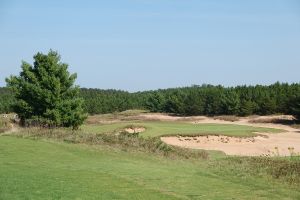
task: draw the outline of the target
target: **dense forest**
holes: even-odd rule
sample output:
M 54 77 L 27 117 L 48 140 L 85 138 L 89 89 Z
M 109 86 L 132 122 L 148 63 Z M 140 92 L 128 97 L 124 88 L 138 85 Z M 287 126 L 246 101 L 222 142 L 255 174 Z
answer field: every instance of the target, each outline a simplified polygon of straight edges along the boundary
M 86 111 L 91 114 L 108 113 L 130 109 L 147 109 L 153 112 L 161 112 L 172 113 L 180 115 L 236 115 L 245 116 L 253 114 L 264 115 L 281 113 L 284 114 L 291 114 L 299 116 L 300 106 L 300 84 L 277 83 L 267 86 L 258 85 L 254 86 L 244 86 L 228 87 L 208 85 L 196 85 L 189 87 L 176 88 L 130 93 L 125 91 L 115 90 L 106 90 L 82 88 L 80 94 L 85 100 L 84 106 Z M 0 113 L 13 111 L 11 105 L 14 101 L 13 94 L 8 88 L 0 88 Z

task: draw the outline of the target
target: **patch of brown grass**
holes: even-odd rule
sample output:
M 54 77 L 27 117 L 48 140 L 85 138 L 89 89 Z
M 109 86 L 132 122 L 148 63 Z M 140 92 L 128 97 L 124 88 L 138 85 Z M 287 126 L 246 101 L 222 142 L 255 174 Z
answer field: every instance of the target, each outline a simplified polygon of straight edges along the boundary
M 213 119 L 216 120 L 230 121 L 231 122 L 239 121 L 239 117 L 231 115 L 223 115 L 221 116 L 214 116 Z
M 10 119 L 6 118 L 0 117 L 0 133 L 2 133 L 10 129 L 11 127 L 10 123 Z
M 294 119 L 290 119 L 274 118 L 259 118 L 255 119 L 252 119 L 247 122 L 252 123 L 272 123 L 277 124 L 292 125 L 296 125 L 296 121 Z
M 111 113 L 107 114 L 103 114 L 93 115 L 88 117 L 85 122 L 87 124 L 106 124 L 117 123 L 121 121 L 137 121 L 144 120 L 144 117 L 138 115 L 148 112 L 144 110 L 127 110 L 127 111 Z

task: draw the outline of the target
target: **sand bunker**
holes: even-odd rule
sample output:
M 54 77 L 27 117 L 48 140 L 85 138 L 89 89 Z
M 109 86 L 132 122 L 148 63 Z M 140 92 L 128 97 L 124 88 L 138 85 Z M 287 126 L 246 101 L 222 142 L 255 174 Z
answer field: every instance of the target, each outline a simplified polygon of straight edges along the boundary
M 258 127 L 262 127 L 282 129 L 287 132 L 281 133 L 260 133 L 258 136 L 246 138 L 242 138 L 223 136 L 214 136 L 182 137 L 162 137 L 161 140 L 168 144 L 182 147 L 187 148 L 199 149 L 212 150 L 217 150 L 222 151 L 229 155 L 256 156 L 262 156 L 266 155 L 271 156 L 281 156 L 300 155 L 300 130 L 291 127 L 286 125 L 270 123 L 252 123 L 253 118 L 250 117 L 240 118 L 240 120 L 235 122 L 230 122 L 217 119 L 209 118 L 206 117 L 199 120 L 191 121 L 191 123 L 195 123 L 199 124 L 204 123 L 229 124 L 244 125 Z M 262 117 L 255 117 L 255 119 L 268 119 L 277 118 L 282 116 L 267 116 Z
M 258 156 L 287 156 L 299 154 L 300 156 L 300 133 L 289 133 L 269 134 L 265 134 L 253 137 L 243 138 L 223 136 L 211 136 L 185 137 L 163 137 L 161 138 L 165 143 L 182 147 L 187 148 L 224 151 L 228 155 Z

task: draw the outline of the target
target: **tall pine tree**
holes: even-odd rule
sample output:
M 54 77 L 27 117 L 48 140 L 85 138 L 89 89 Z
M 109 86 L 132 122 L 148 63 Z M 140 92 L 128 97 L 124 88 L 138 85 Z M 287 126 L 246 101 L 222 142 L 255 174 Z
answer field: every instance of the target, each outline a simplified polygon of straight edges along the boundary
M 73 85 L 77 76 L 76 74 L 70 74 L 68 71 L 68 65 L 64 63 L 60 62 L 60 57 L 57 52 L 50 50 L 48 54 L 37 53 L 34 57 L 34 61 L 33 66 L 23 61 L 21 66 L 22 70 L 19 76 L 12 76 L 6 79 L 7 85 L 15 91 L 16 102 L 13 106 L 13 110 L 17 113 L 20 118 L 20 121 L 23 125 L 32 123 L 32 122 L 45 125 L 50 127 L 55 126 L 72 127 L 75 129 L 82 124 L 86 116 L 84 113 L 82 108 L 83 100 L 78 97 L 79 93 L 79 88 Z

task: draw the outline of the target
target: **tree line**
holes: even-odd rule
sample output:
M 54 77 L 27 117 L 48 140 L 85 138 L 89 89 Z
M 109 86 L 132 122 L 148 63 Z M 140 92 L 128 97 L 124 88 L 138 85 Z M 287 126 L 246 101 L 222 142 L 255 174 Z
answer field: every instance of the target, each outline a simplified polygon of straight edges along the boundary
M 14 112 L 18 114 L 21 125 L 25 126 L 64 127 L 72 127 L 76 129 L 81 125 L 87 116 L 86 113 L 93 114 L 108 113 L 133 109 L 147 109 L 153 112 L 160 112 L 171 113 L 179 115 L 236 115 L 245 116 L 253 114 L 265 115 L 278 113 L 287 114 L 292 114 L 299 118 L 300 114 L 300 84 L 277 83 L 267 86 L 258 85 L 250 86 L 224 87 L 220 85 L 214 86 L 205 84 L 200 86 L 196 85 L 188 87 L 164 89 L 133 93 L 117 90 L 107 90 L 80 88 L 74 84 L 77 77 L 77 73 L 71 74 L 68 70 L 68 64 L 61 62 L 61 57 L 56 51 L 50 50 L 46 55 L 39 52 L 33 56 L 34 62 L 31 64 L 23 61 L 21 67 L 21 71 L 19 75 L 6 78 L 7 88 L 0 88 L 0 113 Z
M 189 87 L 163 89 L 148 91 L 131 93 L 119 90 L 108 90 L 81 88 L 79 94 L 84 100 L 83 109 L 90 114 L 98 114 L 116 112 L 131 109 L 147 109 L 153 112 L 162 112 L 180 115 L 234 115 L 245 116 L 255 114 L 260 115 L 279 114 L 277 113 L 299 115 L 300 99 L 300 83 L 295 83 L 291 84 L 278 82 L 268 86 L 259 85 L 253 86 L 244 86 L 228 87 L 208 85 L 196 85 Z M 7 88 L 0 88 L 0 113 L 12 111 L 11 105 L 14 101 L 13 92 Z
M 298 112 L 300 100 L 300 84 L 296 84 L 278 83 L 267 86 L 258 85 L 254 86 L 246 86 L 228 87 L 207 85 L 178 88 L 154 91 L 150 93 L 148 98 L 144 105 L 150 110 L 154 112 L 164 112 L 182 115 L 236 115 L 245 116 L 254 114 L 263 115 L 276 114 L 280 113 L 285 114 L 292 114 L 296 115 Z

